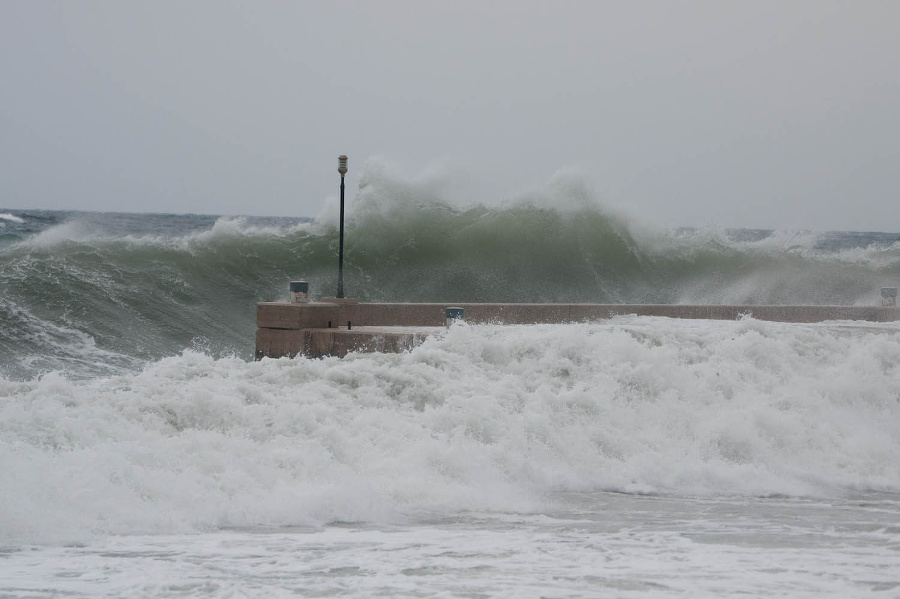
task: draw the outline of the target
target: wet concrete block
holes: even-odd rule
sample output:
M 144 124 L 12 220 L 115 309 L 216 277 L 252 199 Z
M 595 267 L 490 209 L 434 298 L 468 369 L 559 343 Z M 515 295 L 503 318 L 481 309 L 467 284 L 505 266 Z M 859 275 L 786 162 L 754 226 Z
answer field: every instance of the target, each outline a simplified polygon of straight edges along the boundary
M 342 357 L 352 352 L 364 352 L 397 353 L 410 350 L 424 341 L 431 335 L 438 334 L 446 329 L 439 327 L 433 327 L 426 329 L 412 330 L 406 327 L 371 327 L 352 328 L 354 329 L 308 329 L 304 331 L 304 356 L 312 358 L 331 356 Z
M 330 320 L 335 327 L 338 322 L 338 315 L 339 306 L 329 303 L 316 302 L 298 303 L 267 302 L 257 304 L 257 326 L 261 328 L 284 329 L 327 328 Z
M 257 328 L 255 359 L 259 360 L 265 357 L 277 358 L 284 357 L 294 357 L 302 353 L 305 348 L 305 338 L 302 330 L 291 329 Z

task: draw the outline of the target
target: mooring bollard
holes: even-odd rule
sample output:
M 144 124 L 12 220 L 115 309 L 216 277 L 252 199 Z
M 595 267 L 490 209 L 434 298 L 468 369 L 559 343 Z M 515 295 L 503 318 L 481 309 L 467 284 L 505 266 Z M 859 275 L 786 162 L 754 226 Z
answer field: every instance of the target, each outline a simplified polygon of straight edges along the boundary
M 882 306 L 887 307 L 896 307 L 897 287 L 887 287 L 881 289 Z
M 464 308 L 456 307 L 448 307 L 443 311 L 445 312 L 446 326 L 449 327 L 453 324 L 457 322 L 464 322 Z
M 290 303 L 308 303 L 308 281 L 290 281 Z

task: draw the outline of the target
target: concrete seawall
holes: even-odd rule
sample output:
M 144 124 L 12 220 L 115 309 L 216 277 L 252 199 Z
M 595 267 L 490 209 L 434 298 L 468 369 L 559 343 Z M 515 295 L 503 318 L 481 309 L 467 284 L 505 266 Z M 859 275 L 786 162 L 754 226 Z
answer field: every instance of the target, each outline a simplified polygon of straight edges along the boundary
M 442 329 L 445 323 L 444 308 L 451 306 L 464 308 L 466 321 L 473 324 L 518 324 L 569 323 L 593 321 L 620 315 L 656 316 L 674 318 L 732 320 L 748 315 L 761 320 L 798 323 L 809 323 L 833 320 L 854 320 L 876 322 L 900 321 L 900 308 L 890 307 L 707 305 L 642 304 L 491 304 L 475 303 L 449 304 L 427 303 L 358 303 L 352 300 L 326 299 L 320 302 L 300 303 L 267 302 L 257 304 L 256 358 L 305 355 L 311 357 L 342 356 L 352 351 L 398 352 L 409 349 Z

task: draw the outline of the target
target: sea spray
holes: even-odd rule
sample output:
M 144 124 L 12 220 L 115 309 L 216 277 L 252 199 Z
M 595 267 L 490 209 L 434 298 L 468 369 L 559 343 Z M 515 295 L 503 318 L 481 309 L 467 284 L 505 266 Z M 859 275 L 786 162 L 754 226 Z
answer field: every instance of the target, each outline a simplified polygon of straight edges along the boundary
M 156 362 L 140 372 L 76 381 L 54 373 L 26 382 L 0 379 L 0 497 L 0 537 L 8 543 L 82 541 L 96 534 L 170 533 L 249 525 L 316 526 L 335 521 L 398 523 L 426 515 L 437 517 L 472 511 L 527 512 L 551 507 L 555 493 L 605 490 L 629 493 L 703 496 L 836 495 L 857 491 L 900 492 L 900 436 L 900 328 L 894 325 L 791 325 L 756 321 L 720 322 L 621 317 L 593 325 L 459 326 L 405 354 L 352 355 L 345 359 L 244 361 L 188 351 Z

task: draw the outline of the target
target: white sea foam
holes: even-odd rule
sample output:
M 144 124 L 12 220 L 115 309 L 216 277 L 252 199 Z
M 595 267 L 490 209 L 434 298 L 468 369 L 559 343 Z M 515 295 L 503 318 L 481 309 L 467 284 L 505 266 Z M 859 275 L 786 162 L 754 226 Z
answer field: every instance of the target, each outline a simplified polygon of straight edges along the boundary
M 16 223 L 24 223 L 25 221 L 20 217 L 14 215 L 10 213 L 0 213 L 0 221 L 4 221 Z
M 352 355 L 345 359 L 240 361 L 189 352 L 157 362 L 140 373 L 76 382 L 54 373 L 30 382 L 0 381 L 0 539 L 5 543 L 77 541 L 103 533 L 172 533 L 247 525 L 316 525 L 335 521 L 402 522 L 411 517 L 450 515 L 474 510 L 524 513 L 544 507 L 548 492 L 601 490 L 672 495 L 832 495 L 855 489 L 900 492 L 900 325 L 787 325 L 755 321 L 715 322 L 623 317 L 600 324 L 508 327 L 460 326 L 404 355 Z
M 51 248 L 70 241 L 81 242 L 96 238 L 96 233 L 87 223 L 80 221 L 70 221 L 48 228 L 28 238 L 21 243 L 22 246 L 36 248 Z
M 296 223 L 266 226 L 251 223 L 247 217 L 218 217 L 209 229 L 193 231 L 177 235 L 156 233 L 134 234 L 122 234 L 107 231 L 96 223 L 75 219 L 52 226 L 18 243 L 21 248 L 53 248 L 67 242 L 98 245 L 109 244 L 121 244 L 138 247 L 152 247 L 156 246 L 184 251 L 193 251 L 215 242 L 253 238 L 282 238 L 298 232 L 316 234 L 320 228 L 314 223 L 305 221 Z
M 206 240 L 218 238 L 241 237 L 282 237 L 298 230 L 305 231 L 309 229 L 310 223 L 303 222 L 290 225 L 270 226 L 251 225 L 246 217 L 219 217 L 209 231 L 203 231 L 190 235 L 192 239 Z
M 259 528 L 186 535 L 118 536 L 98 539 L 88 546 L 35 548 L 3 556 L 0 593 L 21 597 L 208 597 L 414 597 L 635 597 L 661 599 L 684 596 L 710 598 L 737 596 L 809 598 L 866 596 L 898 589 L 896 546 L 896 498 L 868 494 L 864 506 L 852 501 L 827 502 L 778 498 L 766 500 L 650 498 L 596 492 L 575 498 L 568 512 L 540 514 L 470 514 L 407 526 L 371 526 L 355 522 L 320 528 Z

